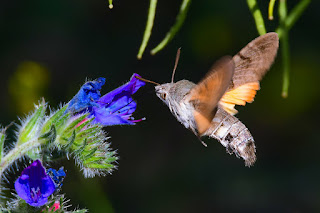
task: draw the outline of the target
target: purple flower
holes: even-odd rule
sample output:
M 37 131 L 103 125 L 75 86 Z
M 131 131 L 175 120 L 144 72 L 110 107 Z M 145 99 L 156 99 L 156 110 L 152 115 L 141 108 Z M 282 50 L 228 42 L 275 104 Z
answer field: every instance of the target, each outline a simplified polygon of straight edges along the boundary
M 89 118 L 94 117 L 93 123 L 99 123 L 105 126 L 116 125 L 132 125 L 144 119 L 135 120 L 132 116 L 133 113 L 136 109 L 137 104 L 134 101 L 131 96 L 141 87 L 146 83 L 136 78 L 136 76 L 140 76 L 134 73 L 131 78 L 129 82 L 110 92 L 100 98 L 100 89 L 103 84 L 99 83 L 99 79 L 104 79 L 100 78 L 97 80 L 88 82 L 83 85 L 78 93 L 69 103 L 67 110 L 74 112 L 79 112 L 86 111 L 90 112 Z M 88 87 L 88 83 L 90 86 L 90 90 L 85 90 L 82 88 Z
M 123 124 L 132 125 L 142 120 L 143 119 L 136 120 L 132 117 L 132 113 L 136 110 L 137 105 L 131 97 L 139 88 L 145 85 L 146 83 L 136 78 L 136 76 L 140 77 L 139 75 L 134 73 L 129 82 L 110 92 L 100 98 L 98 102 L 98 106 L 94 106 L 92 114 L 95 118 L 93 122 L 102 124 L 106 126 Z
M 40 160 L 36 160 L 28 167 L 23 170 L 20 177 L 15 181 L 15 188 L 18 195 L 20 197 L 28 203 L 29 205 L 37 207 L 44 205 L 47 201 L 48 197 L 54 192 L 56 188 L 54 183 L 52 179 L 46 174 L 45 168 L 41 164 Z

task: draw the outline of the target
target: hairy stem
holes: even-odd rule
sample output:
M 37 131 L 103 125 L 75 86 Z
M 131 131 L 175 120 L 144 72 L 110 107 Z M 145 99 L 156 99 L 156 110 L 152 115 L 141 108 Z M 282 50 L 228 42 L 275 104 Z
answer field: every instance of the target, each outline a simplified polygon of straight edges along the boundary
M 20 145 L 18 145 L 3 157 L 0 164 L 0 177 L 1 177 L 4 171 L 16 160 L 20 158 L 26 154 L 27 152 L 40 146 L 40 144 L 37 138 L 33 139 Z

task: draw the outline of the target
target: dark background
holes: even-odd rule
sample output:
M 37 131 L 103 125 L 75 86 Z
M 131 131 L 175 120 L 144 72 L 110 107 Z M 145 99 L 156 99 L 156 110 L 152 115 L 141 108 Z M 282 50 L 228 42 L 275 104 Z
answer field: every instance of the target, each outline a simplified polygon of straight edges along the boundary
M 318 153 L 320 148 L 319 133 L 320 76 L 319 1 L 313 1 L 290 32 L 291 73 L 289 96 L 286 100 L 281 97 L 282 78 L 281 57 L 280 51 L 275 63 L 264 80 L 253 104 L 237 108 L 240 112 L 237 116 L 250 130 L 256 141 L 258 160 L 252 168 L 245 167 L 243 161 L 227 154 L 224 148 L 216 140 L 205 140 L 209 147 L 204 147 L 193 134 L 176 121 L 164 104 L 155 96 L 153 86 L 148 85 L 139 90 L 134 97 L 138 104 L 135 118 L 144 117 L 148 119 L 135 126 L 118 126 L 105 128 L 111 137 L 112 147 L 119 151 L 119 168 L 110 176 L 85 180 L 72 159 L 58 162 L 53 167 L 65 166 L 68 173 L 62 189 L 74 207 L 87 208 L 92 212 L 258 212 L 320 212 L 320 160 Z M 183 27 L 170 44 L 156 56 L 150 56 L 149 51 L 158 44 L 173 24 L 179 9 L 180 1 L 159 1 L 152 36 L 142 60 L 136 59 L 145 26 L 149 1 L 114 0 L 114 9 L 108 10 L 107 0 L 31 0 L 27 1 L 2 0 L 0 4 L 0 92 L 0 121 L 4 126 L 28 113 L 41 97 L 45 97 L 51 107 L 57 108 L 60 102 L 68 102 L 87 78 L 107 77 L 106 84 L 102 90 L 103 94 L 127 82 L 134 71 L 146 78 L 162 83 L 170 81 L 177 48 L 182 46 L 182 52 L 175 80 L 188 79 L 198 83 L 216 59 L 226 54 L 233 55 L 253 39 L 258 36 L 252 16 L 248 9 L 245 1 L 223 1 L 201 0 L 193 1 Z M 267 31 L 273 31 L 278 24 L 277 7 L 275 7 L 275 21 L 266 21 Z M 268 1 L 258 1 L 265 17 Z M 300 1 L 288 1 L 289 10 Z

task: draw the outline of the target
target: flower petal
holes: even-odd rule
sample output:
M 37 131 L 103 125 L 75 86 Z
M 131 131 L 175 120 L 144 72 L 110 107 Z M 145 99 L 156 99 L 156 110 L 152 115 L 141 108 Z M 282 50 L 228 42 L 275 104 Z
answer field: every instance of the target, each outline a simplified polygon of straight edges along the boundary
M 25 175 L 22 175 L 16 180 L 14 185 L 15 187 L 15 189 L 19 197 L 26 201 L 28 204 L 28 200 L 30 202 L 32 202 L 31 196 L 30 193 L 30 188 L 28 183 L 29 181 L 29 176 Z
M 96 106 L 92 108 L 92 116 L 96 118 L 92 121 L 95 123 L 99 123 L 105 126 L 114 125 L 133 125 L 141 120 L 133 120 L 132 114 L 136 109 L 137 104 L 133 100 L 131 97 L 140 87 L 145 85 L 145 82 L 141 81 L 135 77 L 140 75 L 134 73 L 131 78 L 129 82 L 118 88 L 108 93 L 100 98 L 98 102 L 99 106 L 97 108 Z
M 84 110 L 90 110 L 92 106 L 96 106 L 97 105 L 96 101 L 101 97 L 100 91 L 101 87 L 105 84 L 105 78 L 101 77 L 93 81 L 89 81 L 84 84 L 80 89 L 79 91 L 72 99 L 68 104 L 68 108 L 67 108 L 66 112 L 71 112 L 75 113 L 76 112 L 80 112 Z
M 39 199 L 34 202 L 32 201 L 33 202 L 29 202 L 25 201 L 30 205 L 35 207 L 39 207 L 45 205 L 48 199 L 48 197 L 39 197 Z
M 95 111 L 94 114 L 95 119 L 91 122 L 96 123 L 100 123 L 100 124 L 105 126 L 120 125 L 134 125 L 135 123 L 130 121 L 130 120 L 124 118 L 120 115 L 114 114 L 109 114 L 111 113 L 103 109 L 99 108 L 99 110 Z
M 54 192 L 56 188 L 54 183 L 52 179 L 48 176 L 44 178 L 42 178 L 41 183 L 40 191 L 43 197 L 48 197 Z
M 129 82 L 108 93 L 100 98 L 98 103 L 100 106 L 104 106 L 111 103 L 115 98 L 125 96 L 130 96 L 136 92 L 139 88 L 145 85 L 145 82 L 142 81 L 136 78 L 136 76 L 140 77 L 138 74 L 134 73 L 131 78 Z
M 42 165 L 42 163 L 38 160 L 36 160 L 28 167 L 23 171 L 23 173 L 29 175 L 29 182 L 30 188 L 37 188 L 39 185 L 40 187 L 41 180 L 47 176 L 45 169 Z
M 122 113 L 125 111 L 129 111 L 130 109 L 130 114 L 131 114 L 135 111 L 137 103 L 133 101 L 133 99 L 129 96 L 124 96 L 120 98 L 117 98 L 119 99 L 113 101 L 111 104 L 104 107 L 100 107 L 100 109 L 105 109 L 105 110 L 110 112 L 111 113 L 121 114 Z

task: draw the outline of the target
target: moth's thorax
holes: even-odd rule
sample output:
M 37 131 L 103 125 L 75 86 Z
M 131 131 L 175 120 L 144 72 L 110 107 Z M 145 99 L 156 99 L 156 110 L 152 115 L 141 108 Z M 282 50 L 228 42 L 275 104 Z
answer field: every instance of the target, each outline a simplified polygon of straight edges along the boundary
M 194 121 L 193 114 L 194 107 L 189 103 L 188 99 L 188 96 L 187 96 L 190 91 L 195 85 L 194 83 L 187 80 L 182 80 L 175 83 L 168 83 L 157 86 L 155 86 L 156 95 L 167 105 L 172 113 L 177 119 L 180 122 L 187 128 L 191 128 L 193 131 L 195 127 Z
M 169 92 L 171 97 L 175 97 L 173 98 L 178 102 L 182 101 L 185 97 L 195 85 L 193 82 L 186 80 L 181 80 L 177 82 L 170 88 Z

